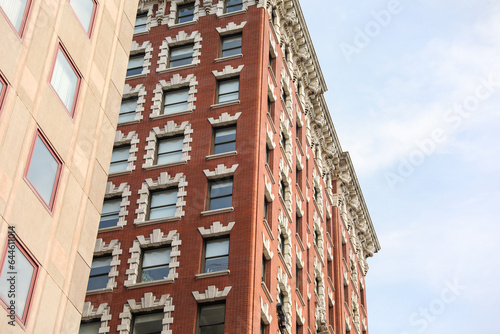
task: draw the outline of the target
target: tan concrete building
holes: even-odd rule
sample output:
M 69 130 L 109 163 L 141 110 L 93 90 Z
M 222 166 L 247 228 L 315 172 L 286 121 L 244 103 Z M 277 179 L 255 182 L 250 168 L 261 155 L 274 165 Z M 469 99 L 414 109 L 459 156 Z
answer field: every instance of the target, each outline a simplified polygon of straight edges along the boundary
M 138 0 L 0 0 L 0 265 L 0 333 L 77 333 L 80 322 L 108 171 L 131 42 Z

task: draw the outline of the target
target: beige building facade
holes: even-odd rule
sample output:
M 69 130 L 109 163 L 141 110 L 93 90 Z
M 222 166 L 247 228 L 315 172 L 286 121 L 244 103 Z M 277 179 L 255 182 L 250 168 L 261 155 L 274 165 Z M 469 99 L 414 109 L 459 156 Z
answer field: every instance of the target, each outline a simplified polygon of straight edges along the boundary
M 138 0 L 0 0 L 0 306 L 0 333 L 74 333 L 78 332 L 108 173 L 129 53 L 131 45 Z

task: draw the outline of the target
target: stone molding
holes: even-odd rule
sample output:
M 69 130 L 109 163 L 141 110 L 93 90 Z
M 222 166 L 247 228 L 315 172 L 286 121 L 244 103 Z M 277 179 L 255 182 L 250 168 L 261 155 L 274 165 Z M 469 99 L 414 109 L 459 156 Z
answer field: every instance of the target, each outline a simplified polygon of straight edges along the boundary
M 191 112 L 195 110 L 195 104 L 196 99 L 195 95 L 197 92 L 197 87 L 198 83 L 194 74 L 189 74 L 184 78 L 177 73 L 172 76 L 172 78 L 168 81 L 161 79 L 156 85 L 156 87 L 153 91 L 153 94 L 150 118 L 161 117 L 166 117 L 171 116 L 176 114 L 163 114 L 163 99 L 165 91 L 181 88 L 189 87 L 188 96 L 188 105 L 187 109 L 183 113 L 187 112 Z
M 114 147 L 125 145 L 130 145 L 129 151 L 128 164 L 126 170 L 128 172 L 135 170 L 135 165 L 134 163 L 137 159 L 136 154 L 138 151 L 139 137 L 136 131 L 129 131 L 126 135 L 119 130 L 115 133 Z
M 221 292 L 216 286 L 212 285 L 206 289 L 204 293 L 201 293 L 197 291 L 192 291 L 193 296 L 195 299 L 197 303 L 214 302 L 214 301 L 225 300 L 227 297 L 232 287 L 233 286 L 224 287 L 224 288 Z
M 142 44 L 138 44 L 136 41 L 132 41 L 132 43 L 130 53 L 131 57 L 133 55 L 144 53 L 144 57 L 143 70 L 141 74 L 138 75 L 148 75 L 150 72 L 151 63 L 153 47 L 152 48 L 152 43 L 148 41 L 143 42 Z M 131 77 L 127 78 L 128 79 Z
M 222 36 L 226 35 L 230 35 L 235 33 L 242 32 L 243 28 L 247 22 L 245 21 L 244 20 L 241 24 L 237 24 L 233 22 L 229 22 L 226 26 L 225 28 L 217 27 L 216 29 L 218 33 Z
M 199 57 L 201 56 L 202 40 L 201 34 L 197 31 L 194 31 L 189 34 L 184 31 L 179 31 L 177 35 L 173 38 L 169 36 L 164 39 L 160 48 L 160 52 L 158 56 L 159 60 L 157 62 L 158 68 L 157 66 L 156 72 L 161 73 L 167 71 L 171 69 L 174 70 L 179 67 L 168 68 L 168 64 L 170 55 L 170 48 L 175 46 L 179 46 L 193 43 L 193 52 L 191 65 L 198 65 L 200 61 Z
M 230 167 L 226 167 L 225 165 L 221 164 L 219 164 L 212 172 L 208 169 L 203 170 L 204 173 L 209 180 L 214 179 L 223 178 L 225 177 L 234 175 L 235 171 L 239 165 L 235 164 Z
M 123 99 L 125 99 L 137 96 L 137 108 L 136 108 L 134 121 L 139 121 L 143 119 L 144 105 L 146 101 L 145 100 L 146 92 L 145 88 L 143 84 L 136 85 L 135 87 L 130 86 L 129 84 L 125 84 L 123 92 Z
M 230 116 L 230 114 L 226 112 L 223 112 L 216 120 L 212 117 L 208 118 L 208 120 L 212 126 L 213 127 L 225 126 L 227 125 L 236 124 L 238 119 L 241 115 L 241 112 L 237 112 L 234 116 Z
M 119 220 L 117 223 L 117 227 L 122 227 L 126 225 L 126 217 L 128 213 L 127 207 L 130 205 L 129 197 L 131 196 L 130 185 L 127 183 L 121 183 L 117 188 L 111 181 L 106 183 L 105 198 L 106 199 L 117 197 L 121 197 L 122 199 L 120 205 Z
M 203 238 L 208 238 L 220 236 L 225 235 L 229 235 L 231 230 L 234 226 L 236 222 L 229 222 L 227 226 L 223 226 L 219 221 L 215 221 L 209 228 L 199 227 L 198 229 Z
M 226 65 L 222 70 L 223 71 L 218 71 L 216 70 L 212 71 L 213 75 L 215 76 L 217 80 L 233 77 L 235 77 L 239 76 L 242 69 L 243 69 L 244 65 L 239 65 L 238 67 L 234 68 L 230 65 Z
M 92 303 L 88 301 L 84 303 L 82 313 L 82 321 L 84 321 L 96 319 L 100 319 L 101 325 L 99 329 L 99 333 L 101 334 L 110 333 L 110 327 L 108 326 L 109 322 L 112 318 L 112 314 L 110 312 L 110 308 L 107 303 L 101 303 L 96 309 L 92 304 Z
M 269 325 L 272 321 L 273 318 L 269 311 L 269 304 L 264 302 L 263 298 L 261 297 L 260 296 L 261 315 L 261 320 L 267 325 Z

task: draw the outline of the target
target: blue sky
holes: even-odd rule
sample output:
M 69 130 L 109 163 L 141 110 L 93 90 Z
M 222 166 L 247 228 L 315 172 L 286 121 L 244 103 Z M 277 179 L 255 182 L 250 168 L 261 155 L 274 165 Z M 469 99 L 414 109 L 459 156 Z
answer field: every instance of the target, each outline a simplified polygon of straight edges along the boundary
M 430 334 L 491 333 L 498 332 L 496 320 L 500 313 L 499 262 L 497 258 L 500 232 L 499 220 L 494 211 L 500 198 L 500 2 L 487 0 L 397 0 L 393 1 L 371 0 L 352 1 L 342 0 L 302 0 L 302 7 L 329 90 L 325 96 L 343 148 L 351 154 L 382 248 L 369 262 L 370 268 L 367 279 L 369 328 L 371 334 Z

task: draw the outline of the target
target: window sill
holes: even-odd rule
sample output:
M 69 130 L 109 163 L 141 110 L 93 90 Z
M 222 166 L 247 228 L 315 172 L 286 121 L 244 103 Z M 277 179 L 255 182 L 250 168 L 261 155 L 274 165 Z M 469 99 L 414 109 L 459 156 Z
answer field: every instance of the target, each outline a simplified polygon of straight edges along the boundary
M 149 34 L 150 30 L 144 30 L 146 31 L 138 32 L 133 34 L 133 37 L 144 35 L 145 35 Z
M 189 64 L 173 67 L 169 67 L 165 69 L 159 70 L 157 68 L 156 72 L 159 74 L 167 73 L 169 72 L 181 70 L 190 68 L 197 67 L 197 64 L 195 63 L 191 63 L 193 64 Z
M 198 20 L 194 20 L 190 21 L 181 23 L 177 23 L 169 25 L 169 29 L 173 29 L 186 26 L 193 25 L 198 23 Z
M 108 227 L 100 229 L 98 229 L 98 233 L 102 233 L 106 232 L 122 230 L 123 228 L 123 226 L 111 226 L 113 227 Z
M 111 173 L 108 174 L 108 177 L 113 177 L 123 175 L 127 175 L 132 173 L 132 171 L 130 170 L 126 170 L 128 171 L 124 171 Z
M 174 113 L 165 114 L 153 115 L 151 113 L 149 117 L 153 120 L 160 119 L 182 115 L 189 114 L 193 112 L 194 111 L 190 109 L 188 110 L 182 111 Z
M 104 293 L 108 293 L 113 291 L 113 289 L 111 288 L 101 288 L 103 289 L 98 289 L 87 291 L 86 293 L 87 297 L 88 295 L 92 295 Z
M 224 13 L 216 16 L 219 18 L 223 18 L 232 16 L 246 13 L 247 11 L 247 9 L 242 9 L 240 10 L 228 13 Z
M 261 286 L 264 291 L 264 292 L 270 303 L 274 302 L 273 301 L 273 299 L 265 283 L 266 282 L 261 282 Z
M 232 156 L 237 155 L 237 151 L 230 151 L 228 152 L 221 153 L 217 154 L 214 154 L 206 156 L 206 160 L 211 160 L 224 157 Z
M 147 282 L 134 283 L 134 284 L 127 286 L 127 289 L 134 289 L 139 288 L 152 286 L 164 284 L 173 283 L 174 281 L 174 279 L 172 278 L 168 278 L 166 279 L 153 281 Z
M 240 104 L 240 100 L 234 100 L 236 101 L 231 101 L 222 103 L 218 103 L 210 106 L 211 110 L 212 109 L 220 108 L 228 106 L 236 105 Z
M 218 214 L 223 213 L 233 212 L 234 211 L 234 207 L 229 207 L 225 208 L 217 209 L 213 210 L 209 210 L 201 212 L 201 216 L 206 216 Z
M 295 290 L 299 300 L 302 306 L 305 306 L 305 302 L 301 293 L 299 289 L 297 287 Z
M 152 170 L 174 166 L 182 165 L 187 164 L 187 160 L 181 161 L 183 160 L 175 162 L 170 163 L 157 165 L 147 166 L 142 165 L 144 166 L 142 168 L 146 170 Z
M 129 76 L 128 75 L 125 79 L 127 82 L 127 80 L 131 80 L 140 78 L 144 78 L 148 75 L 146 74 L 141 74 L 143 73 L 135 75 Z
M 128 121 L 120 123 L 117 123 L 118 126 L 124 126 L 133 124 L 137 124 L 140 123 L 140 120 L 131 120 L 133 121 Z
M 134 225 L 139 226 L 151 225 L 154 224 L 163 223 L 181 220 L 181 217 L 167 217 L 169 218 L 164 218 L 153 220 L 149 220 L 142 222 L 134 222 Z
M 230 274 L 230 270 L 222 270 L 224 271 L 219 271 L 213 272 L 196 274 L 195 277 L 197 279 L 201 279 L 205 278 L 221 276 L 228 275 Z
M 217 63 L 230 60 L 241 58 L 243 57 L 243 54 L 240 53 L 240 54 L 233 55 L 224 57 L 220 57 L 215 59 L 214 62 Z

